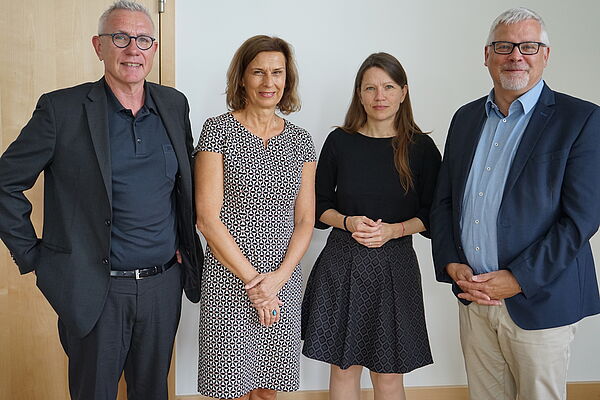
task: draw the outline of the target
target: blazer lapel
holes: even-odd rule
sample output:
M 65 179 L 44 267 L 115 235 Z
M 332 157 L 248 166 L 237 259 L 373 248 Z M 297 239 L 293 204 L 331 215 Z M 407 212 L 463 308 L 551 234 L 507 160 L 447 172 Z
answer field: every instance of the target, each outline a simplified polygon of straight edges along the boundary
M 99 167 L 102 175 L 104 184 L 110 204 L 112 204 L 112 177 L 110 159 L 110 147 L 107 117 L 107 100 L 104 85 L 104 77 L 94 84 L 88 95 L 88 101 L 84 104 L 86 112 L 88 124 Z
M 147 84 L 146 87 L 157 107 L 158 111 L 166 130 L 175 151 L 179 166 L 179 171 L 184 177 L 191 176 L 191 171 L 189 161 L 189 156 L 185 141 L 185 132 L 182 131 L 186 128 L 177 122 L 177 117 L 183 112 L 180 110 L 174 109 L 170 102 L 162 96 L 156 95 L 156 91 L 151 84 Z
M 554 94 L 545 84 L 537 104 L 532 112 L 534 112 L 524 132 L 511 166 L 507 179 L 503 193 L 503 197 L 506 197 L 507 195 L 514 186 L 530 156 L 537 142 L 541 136 L 547 124 L 554 112 L 552 105 L 554 105 Z
M 482 100 L 475 113 L 479 117 L 473 119 L 463 127 L 458 129 L 464 130 L 465 134 L 463 135 L 464 141 L 462 145 L 464 152 L 459 165 L 458 170 L 460 175 L 457 182 L 461 182 L 460 190 L 458 194 L 459 203 L 459 209 L 462 213 L 462 201 L 468 177 L 476 150 L 479 142 L 484 124 L 486 119 L 485 104 L 487 97 L 482 99 Z

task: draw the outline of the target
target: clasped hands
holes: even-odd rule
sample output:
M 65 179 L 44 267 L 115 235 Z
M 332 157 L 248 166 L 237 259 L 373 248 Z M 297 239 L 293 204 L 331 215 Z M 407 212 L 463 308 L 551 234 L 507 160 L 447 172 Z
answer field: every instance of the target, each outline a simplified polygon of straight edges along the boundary
M 501 270 L 475 275 L 473 274 L 473 270 L 468 265 L 459 263 L 449 263 L 446 267 L 446 271 L 461 289 L 464 292 L 457 294 L 459 298 L 479 304 L 491 306 L 497 306 L 502 304 L 501 300 L 511 297 L 521 292 L 521 288 L 518 282 L 510 270 Z
M 259 274 L 245 285 L 245 289 L 253 307 L 256 309 L 261 325 L 268 327 L 272 325 L 280 320 L 282 302 L 277 295 L 288 279 L 283 279 L 278 271 L 274 271 L 269 273 Z
M 349 231 L 352 232 L 352 237 L 360 244 L 370 248 L 378 248 L 382 246 L 390 240 L 396 238 L 394 231 L 391 225 L 383 222 L 379 218 L 376 222 L 365 216 L 349 216 L 347 218 L 346 225 Z

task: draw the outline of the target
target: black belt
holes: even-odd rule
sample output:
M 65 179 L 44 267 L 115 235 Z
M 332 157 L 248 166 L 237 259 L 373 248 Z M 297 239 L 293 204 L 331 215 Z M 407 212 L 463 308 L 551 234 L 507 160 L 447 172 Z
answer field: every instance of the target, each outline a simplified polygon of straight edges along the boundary
M 138 269 L 130 270 L 110 270 L 110 276 L 112 277 L 141 279 L 156 275 L 160 273 L 165 272 L 173 266 L 176 262 L 176 256 L 173 256 L 173 258 L 163 265 L 159 265 L 147 268 Z

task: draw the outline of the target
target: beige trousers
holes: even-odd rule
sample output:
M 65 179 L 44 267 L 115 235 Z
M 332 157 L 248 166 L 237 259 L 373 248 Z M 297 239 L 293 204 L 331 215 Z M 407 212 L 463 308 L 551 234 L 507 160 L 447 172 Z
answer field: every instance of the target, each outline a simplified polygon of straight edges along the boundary
M 570 344 L 574 337 L 576 324 L 556 328 L 537 330 L 525 330 L 520 328 L 512 321 L 504 303 L 500 306 L 484 306 L 473 303 L 467 306 L 459 302 L 460 336 L 465 363 L 471 400 L 566 400 L 566 386 L 567 370 L 570 353 Z

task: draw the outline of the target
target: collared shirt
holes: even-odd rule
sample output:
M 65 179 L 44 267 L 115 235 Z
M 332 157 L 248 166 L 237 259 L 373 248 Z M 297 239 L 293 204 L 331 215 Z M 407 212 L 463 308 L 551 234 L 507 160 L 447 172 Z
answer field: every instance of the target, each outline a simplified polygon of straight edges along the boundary
M 174 256 L 177 244 L 176 231 L 175 203 L 173 192 L 178 166 L 178 162 L 173 148 L 154 101 L 145 87 L 145 103 L 134 117 L 132 111 L 123 107 L 106 84 L 112 178 L 112 197 L 113 213 L 111 227 L 111 268 L 119 270 L 143 268 L 165 263 Z
M 504 116 L 494 102 L 494 90 L 488 96 L 485 106 L 487 117 L 478 143 L 465 188 L 462 207 L 463 211 L 461 221 L 461 240 L 468 263 L 476 274 L 498 270 L 497 219 L 507 178 L 521 139 L 532 115 L 532 111 L 539 99 L 543 86 L 542 79 L 534 87 L 514 101 L 510 106 L 508 116 Z

